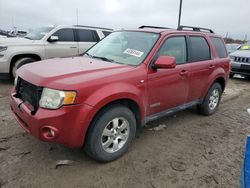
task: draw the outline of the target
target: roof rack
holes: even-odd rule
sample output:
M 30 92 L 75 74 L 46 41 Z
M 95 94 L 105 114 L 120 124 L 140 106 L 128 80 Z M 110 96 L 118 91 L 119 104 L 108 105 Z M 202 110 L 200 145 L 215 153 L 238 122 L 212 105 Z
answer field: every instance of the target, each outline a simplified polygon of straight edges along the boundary
M 163 27 L 155 26 L 151 26 L 143 25 L 137 28 L 140 28 L 138 29 L 149 28 L 162 29 L 170 29 L 172 28 Z
M 176 29 L 179 30 L 185 30 L 186 27 L 186 30 L 191 29 L 194 31 L 202 32 L 203 31 L 213 33 L 215 32 L 211 29 L 198 27 L 189 26 L 185 26 L 181 25 Z
M 81 25 L 72 25 L 75 27 L 85 27 L 99 29 L 112 30 L 114 29 L 100 27 L 91 26 Z

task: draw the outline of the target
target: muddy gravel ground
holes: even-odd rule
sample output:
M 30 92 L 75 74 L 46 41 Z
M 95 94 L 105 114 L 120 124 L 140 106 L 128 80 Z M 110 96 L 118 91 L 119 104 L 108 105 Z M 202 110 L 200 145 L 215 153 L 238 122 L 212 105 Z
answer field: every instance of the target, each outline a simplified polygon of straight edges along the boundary
M 93 188 L 98 187 L 110 188 L 123 187 L 135 188 L 140 187 L 150 188 L 175 187 L 200 187 L 239 187 L 239 182 L 242 163 L 244 157 L 245 139 L 250 132 L 250 117 L 247 113 L 247 109 L 250 108 L 250 81 L 235 78 L 230 80 L 217 113 L 209 117 L 202 116 L 196 113 L 195 109 L 190 109 L 152 123 L 145 128 L 140 132 L 127 153 L 119 159 L 113 162 L 105 164 L 101 164 L 97 163 L 87 156 L 81 149 L 73 150 L 64 147 L 49 143 L 42 142 L 25 133 L 18 125 L 12 116 L 9 108 L 8 99 L 8 95 L 9 91 L 12 86 L 11 82 L 6 82 L 0 81 L 0 187 L 89 187 Z M 66 165 L 56 166 L 56 163 L 61 160 L 70 160 L 70 166 Z M 63 163 L 69 161 L 60 161 Z

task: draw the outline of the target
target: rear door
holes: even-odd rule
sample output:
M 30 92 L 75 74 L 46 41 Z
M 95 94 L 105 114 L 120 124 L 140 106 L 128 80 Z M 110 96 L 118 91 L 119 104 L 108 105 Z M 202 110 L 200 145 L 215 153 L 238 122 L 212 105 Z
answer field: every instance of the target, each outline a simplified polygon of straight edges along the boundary
M 188 74 L 187 53 L 187 42 L 185 36 L 172 36 L 167 38 L 162 45 L 156 55 L 157 57 L 162 56 L 175 56 L 177 64 L 175 68 L 165 69 L 158 69 L 155 71 L 149 72 L 148 77 L 148 102 L 147 115 L 151 115 L 160 112 L 179 106 L 185 103 L 188 95 Z
M 45 45 L 45 54 L 46 58 L 63 57 L 67 57 L 74 56 L 78 55 L 78 45 L 75 39 L 74 30 L 70 28 L 65 28 L 57 30 L 54 34 L 53 32 L 52 36 L 56 36 L 58 37 L 58 41 L 54 42 L 46 42 Z
M 96 31 L 97 30 L 85 29 L 76 29 L 78 38 L 79 54 L 83 54 L 86 51 L 97 42 L 100 40 L 100 39 Z
M 203 35 L 190 35 L 189 38 L 189 66 L 190 64 L 189 71 L 189 86 L 190 84 L 189 90 L 188 101 L 186 102 L 190 102 L 196 100 L 201 99 L 203 92 L 204 94 L 204 89 L 207 88 L 207 82 L 209 77 L 212 73 L 215 68 L 216 63 L 212 59 L 211 49 L 207 40 Z

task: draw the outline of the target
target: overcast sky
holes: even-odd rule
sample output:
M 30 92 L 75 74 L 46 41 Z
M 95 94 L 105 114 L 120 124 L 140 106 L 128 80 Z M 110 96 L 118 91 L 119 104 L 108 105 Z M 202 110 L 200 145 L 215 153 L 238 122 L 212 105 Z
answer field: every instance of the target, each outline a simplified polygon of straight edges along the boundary
M 9 30 L 13 28 L 13 23 L 20 30 L 22 29 L 27 30 L 41 26 L 54 24 L 69 25 L 76 24 L 76 8 L 78 8 L 79 24 L 83 25 L 87 25 L 108 27 L 116 29 L 137 27 L 141 25 L 152 25 L 173 27 L 177 27 L 179 0 L 149 0 L 145 1 L 139 0 L 0 0 L 0 28 Z M 188 25 L 212 28 L 218 34 L 225 36 L 228 31 L 230 37 L 244 39 L 246 33 L 250 39 L 250 21 L 249 16 L 250 8 L 250 0 L 183 0 L 183 8 L 181 24 Z

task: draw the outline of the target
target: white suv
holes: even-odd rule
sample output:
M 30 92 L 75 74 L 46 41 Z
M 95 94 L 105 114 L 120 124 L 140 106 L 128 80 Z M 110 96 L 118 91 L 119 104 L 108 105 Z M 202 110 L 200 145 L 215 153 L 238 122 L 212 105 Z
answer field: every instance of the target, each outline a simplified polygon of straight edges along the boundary
M 71 26 L 67 27 L 63 26 L 49 27 L 43 27 L 35 30 L 27 35 L 23 38 L 0 38 L 0 78 L 2 79 L 11 77 L 15 77 L 15 71 L 21 66 L 25 64 L 45 59 L 53 58 L 58 57 L 66 57 L 75 56 L 79 55 L 83 53 L 93 45 L 112 32 L 112 29 L 103 28 L 86 26 Z

